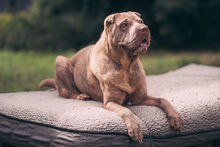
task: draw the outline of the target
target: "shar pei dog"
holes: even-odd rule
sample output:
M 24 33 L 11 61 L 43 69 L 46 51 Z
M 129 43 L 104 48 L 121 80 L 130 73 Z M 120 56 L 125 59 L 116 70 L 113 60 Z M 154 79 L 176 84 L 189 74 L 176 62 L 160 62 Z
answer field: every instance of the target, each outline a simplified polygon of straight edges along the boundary
M 94 100 L 103 102 L 104 108 L 118 114 L 124 121 L 127 127 L 128 133 L 132 140 L 142 143 L 143 134 L 140 126 L 133 113 L 123 105 L 140 105 L 155 106 L 164 110 L 167 116 L 170 126 L 176 130 L 181 131 L 183 126 L 182 124 L 182 120 L 179 114 L 167 100 L 163 98 L 156 98 L 148 95 L 146 88 L 145 73 L 139 59 L 139 55 L 147 52 L 148 48 L 150 44 L 151 36 L 148 26 L 144 24 L 140 14 L 136 12 L 125 12 L 121 13 L 117 13 L 107 16 L 104 22 L 104 29 L 99 40 L 94 44 L 86 47 L 82 49 L 69 59 L 63 56 L 57 56 L 56 61 L 55 75 L 54 79 L 45 79 L 40 84 L 40 88 L 45 86 L 55 88 L 62 97 L 73 99 L 84 100 L 92 98 Z

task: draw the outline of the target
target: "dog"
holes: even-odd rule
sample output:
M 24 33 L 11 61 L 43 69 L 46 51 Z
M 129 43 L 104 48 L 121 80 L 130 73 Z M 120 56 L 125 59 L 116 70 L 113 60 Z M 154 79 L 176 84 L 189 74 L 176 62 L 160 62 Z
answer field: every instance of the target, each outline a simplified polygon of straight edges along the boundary
M 140 105 L 155 106 L 164 110 L 167 115 L 170 126 L 176 130 L 181 131 L 183 127 L 181 116 L 179 114 L 167 100 L 163 98 L 157 98 L 147 95 L 145 75 L 142 65 L 139 59 L 139 55 L 147 52 L 150 42 L 151 36 L 149 28 L 144 23 L 139 13 L 135 12 L 125 12 L 121 13 L 115 13 L 107 16 L 104 22 L 104 30 L 102 33 L 100 38 L 97 43 L 86 47 L 77 52 L 73 57 L 69 58 L 62 56 L 58 56 L 56 59 L 55 79 L 48 79 L 41 81 L 40 88 L 45 86 L 55 88 L 58 92 L 60 96 L 73 99 L 84 100 L 92 98 L 94 100 L 104 102 L 104 108 L 118 114 L 125 122 L 129 135 L 133 141 L 137 141 L 142 144 L 143 132 L 133 113 L 127 108 L 123 106 L 127 104 L 132 105 Z

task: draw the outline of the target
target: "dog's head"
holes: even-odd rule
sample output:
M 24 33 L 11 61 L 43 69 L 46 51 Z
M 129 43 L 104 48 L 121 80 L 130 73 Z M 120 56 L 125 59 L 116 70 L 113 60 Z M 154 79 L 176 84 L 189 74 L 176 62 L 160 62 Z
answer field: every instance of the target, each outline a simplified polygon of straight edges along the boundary
M 122 13 L 118 13 L 112 14 L 107 17 L 104 22 L 104 29 L 109 42 L 114 46 L 119 47 L 117 48 L 122 48 L 131 55 L 135 56 L 141 53 L 145 53 L 147 50 L 150 44 L 150 32 L 149 28 L 145 25 L 142 19 L 140 14 L 136 12 L 124 12 Z

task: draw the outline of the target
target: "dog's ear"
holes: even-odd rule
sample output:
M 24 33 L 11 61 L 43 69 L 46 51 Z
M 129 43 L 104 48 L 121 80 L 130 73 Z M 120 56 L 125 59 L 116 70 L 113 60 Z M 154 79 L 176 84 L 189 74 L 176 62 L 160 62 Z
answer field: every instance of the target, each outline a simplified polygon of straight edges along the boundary
M 134 14 L 141 18 L 141 14 L 137 12 L 133 12 Z
M 115 22 L 115 14 L 113 14 L 109 15 L 105 20 L 104 23 L 104 27 L 107 28 L 112 24 Z

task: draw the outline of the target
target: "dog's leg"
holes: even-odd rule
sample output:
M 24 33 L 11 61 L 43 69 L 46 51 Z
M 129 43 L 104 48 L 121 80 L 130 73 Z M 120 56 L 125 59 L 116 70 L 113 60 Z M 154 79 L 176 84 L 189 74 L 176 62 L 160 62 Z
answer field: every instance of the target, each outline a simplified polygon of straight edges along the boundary
M 116 113 L 124 120 L 127 127 L 128 133 L 128 135 L 135 141 L 139 141 L 137 142 L 142 143 L 142 141 L 143 135 L 142 130 L 138 122 L 135 118 L 133 114 L 129 109 L 122 106 L 114 102 L 110 102 L 105 105 L 105 109 L 112 111 Z
M 126 97 L 126 93 L 122 91 L 116 87 L 107 84 L 103 86 L 101 85 L 103 92 L 104 100 L 103 98 L 104 104 L 104 108 L 110 111 L 114 112 L 120 116 L 124 121 L 126 125 L 128 131 L 128 135 L 130 136 L 132 140 L 142 143 L 143 133 L 142 134 L 142 129 L 139 124 L 137 120 L 135 118 L 133 114 L 128 108 L 121 106 L 125 97 Z
M 60 96 L 68 98 L 83 100 L 91 98 L 86 94 L 80 94 L 80 93 L 75 85 L 73 75 L 73 67 L 70 62 L 69 59 L 63 56 L 58 56 L 56 59 L 56 64 L 55 77 L 56 89 L 57 89 Z
M 154 106 L 158 107 L 162 109 L 166 112 L 169 122 L 170 126 L 176 130 L 182 131 L 183 127 L 183 125 L 181 117 L 179 114 L 167 100 L 163 98 L 155 98 L 151 96 L 147 96 L 144 101 L 143 101 L 138 105 L 143 105 Z

